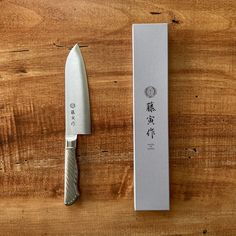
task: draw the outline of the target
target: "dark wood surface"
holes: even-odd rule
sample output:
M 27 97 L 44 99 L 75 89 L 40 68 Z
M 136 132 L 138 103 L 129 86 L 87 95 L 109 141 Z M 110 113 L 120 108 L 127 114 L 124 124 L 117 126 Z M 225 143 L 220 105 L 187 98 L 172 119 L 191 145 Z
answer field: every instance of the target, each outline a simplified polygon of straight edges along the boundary
M 201 1 L 186 0 L 180 1 L 167 0 L 153 1 L 74 0 L 70 1 L 22 0 L 9 1 L 1 0 L 0 5 L 0 177 L 0 235 L 172 235 L 236 235 L 236 122 L 235 23 L 236 2 L 215 0 Z M 169 95 L 171 212 L 133 212 L 133 158 L 132 135 L 132 74 L 131 29 L 132 23 L 169 22 Z M 76 43 L 80 43 L 86 64 L 90 89 L 93 133 L 89 136 L 80 136 L 78 154 L 80 170 L 80 182 L 81 200 L 69 208 L 63 205 L 64 145 L 64 65 L 69 49 Z

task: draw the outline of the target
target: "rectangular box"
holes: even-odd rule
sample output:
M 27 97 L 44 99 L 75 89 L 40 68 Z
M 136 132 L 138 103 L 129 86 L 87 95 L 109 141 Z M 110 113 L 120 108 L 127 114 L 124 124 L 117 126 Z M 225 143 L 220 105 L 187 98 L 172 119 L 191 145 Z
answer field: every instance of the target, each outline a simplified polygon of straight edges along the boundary
M 134 142 L 134 204 L 135 210 L 169 210 L 169 156 L 168 133 L 168 25 L 164 23 L 162 24 L 134 24 L 132 30 L 133 62 L 133 120 Z

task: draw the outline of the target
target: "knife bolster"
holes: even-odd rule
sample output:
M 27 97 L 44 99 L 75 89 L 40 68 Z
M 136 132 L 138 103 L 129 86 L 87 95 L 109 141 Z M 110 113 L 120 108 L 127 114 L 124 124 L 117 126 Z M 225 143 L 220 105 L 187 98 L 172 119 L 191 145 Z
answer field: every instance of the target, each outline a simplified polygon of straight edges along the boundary
M 76 148 L 76 141 L 78 140 L 66 140 L 66 148 Z

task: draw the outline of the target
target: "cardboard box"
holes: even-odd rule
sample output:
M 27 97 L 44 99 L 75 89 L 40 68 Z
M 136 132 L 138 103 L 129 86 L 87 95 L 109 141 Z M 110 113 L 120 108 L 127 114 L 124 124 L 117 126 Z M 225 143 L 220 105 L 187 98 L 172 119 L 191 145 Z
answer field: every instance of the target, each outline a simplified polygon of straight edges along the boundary
M 169 210 L 169 155 L 168 132 L 168 25 L 164 23 L 162 24 L 134 24 L 132 30 L 133 62 L 133 109 L 134 153 L 134 204 L 135 210 Z

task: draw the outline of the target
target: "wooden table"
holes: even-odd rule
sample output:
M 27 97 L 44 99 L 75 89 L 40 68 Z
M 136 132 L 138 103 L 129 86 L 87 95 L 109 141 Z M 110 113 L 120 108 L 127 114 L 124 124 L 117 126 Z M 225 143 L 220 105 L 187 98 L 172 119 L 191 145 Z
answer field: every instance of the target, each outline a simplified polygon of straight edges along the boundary
M 0 0 L 0 110 L 0 235 L 157 235 L 236 235 L 236 76 L 235 68 L 236 50 L 235 39 L 236 33 L 235 22 L 236 2 L 215 0 L 178 1 L 168 0 L 151 1 L 75 0 L 70 1 L 54 0 L 14 0 L 10 1 Z M 133 212 L 133 158 L 132 135 L 132 74 L 131 29 L 132 23 L 169 22 L 169 112 L 170 134 L 171 212 Z M 79 138 L 79 153 L 81 200 L 71 207 L 63 206 L 64 142 L 64 65 L 69 49 L 76 43 L 80 43 L 87 67 L 91 101 L 93 132 L 91 136 L 83 136 Z

